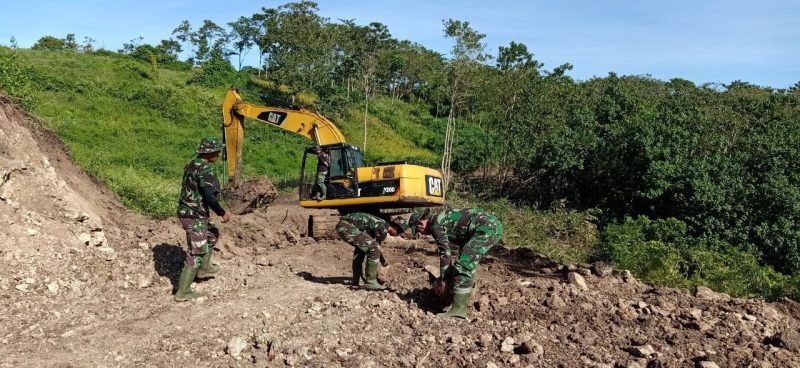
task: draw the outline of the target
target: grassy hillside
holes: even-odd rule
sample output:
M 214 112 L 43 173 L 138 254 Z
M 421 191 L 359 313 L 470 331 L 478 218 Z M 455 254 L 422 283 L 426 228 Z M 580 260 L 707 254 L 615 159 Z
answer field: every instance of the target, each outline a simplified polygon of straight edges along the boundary
M 189 84 L 193 72 L 157 69 L 121 55 L 0 49 L 3 55 L 4 70 L 14 70 L 8 63 L 18 63 L 29 83 L 24 97 L 31 102 L 24 105 L 47 126 L 59 134 L 72 151 L 75 161 L 91 174 L 104 180 L 123 200 L 125 204 L 146 214 L 169 216 L 173 214 L 183 166 L 192 156 L 201 136 L 220 135 L 220 105 L 226 88 L 210 88 Z M 298 136 L 257 124 L 250 124 L 244 154 L 244 176 L 266 174 L 275 182 L 291 180 L 297 176 L 303 149 L 309 142 Z M 369 122 L 368 159 L 374 161 L 409 159 L 425 162 L 435 161 L 436 154 L 417 146 L 389 124 L 372 115 Z M 360 145 L 363 138 L 363 116 L 355 106 L 340 125 L 348 140 Z

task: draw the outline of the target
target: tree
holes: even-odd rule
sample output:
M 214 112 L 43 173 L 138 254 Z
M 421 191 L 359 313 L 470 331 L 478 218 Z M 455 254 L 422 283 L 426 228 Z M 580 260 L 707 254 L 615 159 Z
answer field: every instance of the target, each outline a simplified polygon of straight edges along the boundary
M 241 70 L 243 58 L 245 57 L 254 44 L 259 35 L 259 23 L 252 17 L 247 17 L 241 16 L 240 18 L 233 22 L 228 23 L 232 30 L 230 34 L 231 38 L 231 42 L 238 57 L 238 70 Z
M 445 182 L 444 187 L 446 192 L 451 180 L 451 167 L 456 124 L 456 118 L 474 81 L 470 73 L 476 69 L 480 63 L 488 59 L 488 55 L 484 54 L 485 45 L 481 42 L 486 35 L 479 33 L 469 26 L 469 22 L 449 19 L 443 22 L 445 37 L 453 39 L 454 43 L 451 53 L 451 58 L 449 66 L 449 80 L 450 84 L 449 93 L 450 110 L 449 112 L 441 167 Z
M 78 44 L 75 37 L 75 34 L 69 33 L 71 34 L 67 34 L 66 38 L 64 40 L 64 45 L 65 49 L 72 51 L 78 51 Z
M 80 48 L 82 52 L 89 53 L 87 52 L 92 52 L 94 49 L 94 44 L 96 41 L 95 39 L 87 36 L 85 36 L 83 42 L 83 43 Z
M 65 50 L 65 40 L 57 37 L 47 35 L 40 38 L 32 47 L 32 49 L 37 50 L 43 50 L 58 51 Z
M 189 46 L 189 56 L 187 59 L 192 63 L 194 63 L 195 55 L 194 44 L 194 40 L 195 34 L 189 21 L 184 19 L 171 33 L 183 44 Z
M 141 45 L 144 38 L 140 36 L 131 40 L 127 43 L 123 43 L 123 48 L 119 50 L 117 50 L 121 53 L 130 55 L 131 54 Z
M 192 36 L 193 43 L 196 49 L 196 61 L 203 62 L 213 57 L 222 58 L 226 58 L 229 53 L 227 48 L 229 37 L 228 33 L 221 27 L 212 21 L 208 20 L 204 20 L 202 25 Z

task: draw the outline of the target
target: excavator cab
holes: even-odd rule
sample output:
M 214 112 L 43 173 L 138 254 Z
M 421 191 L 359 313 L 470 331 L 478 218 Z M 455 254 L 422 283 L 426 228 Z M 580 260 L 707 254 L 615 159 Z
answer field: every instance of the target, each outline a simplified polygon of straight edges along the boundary
M 345 143 L 338 143 L 330 145 L 321 146 L 322 150 L 328 154 L 330 162 L 330 168 L 325 182 L 321 184 L 327 187 L 327 195 L 325 199 L 333 199 L 358 197 L 360 192 L 357 174 L 357 169 L 363 166 L 363 160 L 362 153 L 359 148 Z M 319 189 L 316 182 L 316 175 L 312 174 L 319 164 L 313 147 L 309 147 L 304 152 L 300 175 L 299 196 L 301 200 L 308 200 L 314 197 Z M 307 167 L 315 169 L 307 171 Z

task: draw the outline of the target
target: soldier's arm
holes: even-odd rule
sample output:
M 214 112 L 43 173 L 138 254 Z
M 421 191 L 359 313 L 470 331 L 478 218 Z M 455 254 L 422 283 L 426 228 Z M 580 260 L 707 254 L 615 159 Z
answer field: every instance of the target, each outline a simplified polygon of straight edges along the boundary
M 203 202 L 219 216 L 225 216 L 226 213 L 218 201 L 219 185 L 215 175 L 213 173 L 210 168 L 208 168 L 200 173 L 198 183 L 201 193 Z
M 202 198 L 203 202 L 219 216 L 223 217 L 226 213 L 219 203 L 216 196 L 215 192 L 213 188 L 209 186 L 204 186 L 201 190 Z

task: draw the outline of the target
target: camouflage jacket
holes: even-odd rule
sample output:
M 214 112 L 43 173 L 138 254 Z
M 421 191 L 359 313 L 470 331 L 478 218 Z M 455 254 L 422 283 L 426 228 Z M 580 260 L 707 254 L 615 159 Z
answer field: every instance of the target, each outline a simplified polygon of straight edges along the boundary
M 355 212 L 341 217 L 341 219 L 351 223 L 360 230 L 367 233 L 375 239 L 382 242 L 386 237 L 388 233 L 388 223 L 384 220 L 376 216 L 365 213 Z
M 430 232 L 438 244 L 447 245 L 453 243 L 463 245 L 468 242 L 475 232 L 476 228 L 484 223 L 484 221 L 479 221 L 480 218 L 486 216 L 486 212 L 479 208 L 468 208 L 464 209 L 444 209 L 437 213 L 432 213 L 430 219 Z
M 197 157 L 187 164 L 184 170 L 181 192 L 180 194 L 177 213 L 178 217 L 199 218 L 209 218 L 209 208 L 203 201 L 203 197 L 201 192 L 204 187 L 212 186 L 215 196 L 219 197 L 220 189 L 220 185 L 208 162 L 200 157 Z

